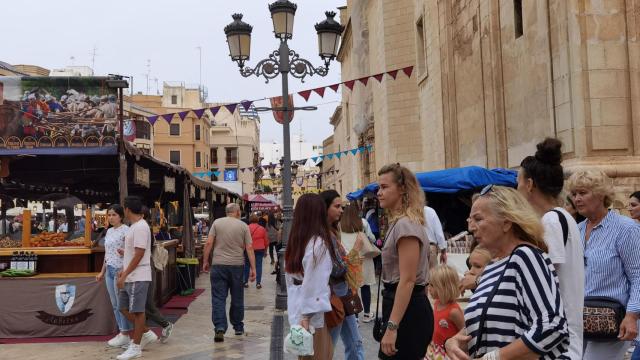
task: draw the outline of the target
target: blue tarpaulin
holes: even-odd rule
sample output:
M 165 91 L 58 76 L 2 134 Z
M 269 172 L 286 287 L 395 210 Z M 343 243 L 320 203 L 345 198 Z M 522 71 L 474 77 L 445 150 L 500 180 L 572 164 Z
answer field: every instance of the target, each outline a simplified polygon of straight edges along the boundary
M 417 173 L 416 176 L 424 192 L 443 193 L 447 193 L 452 194 L 464 190 L 470 190 L 480 188 L 490 184 L 514 187 L 517 186 L 517 171 L 499 168 L 493 169 L 487 169 L 476 166 L 471 166 L 467 167 L 454 168 L 428 172 Z M 352 200 L 361 199 L 365 194 L 377 192 L 378 187 L 378 183 L 372 183 L 359 190 L 347 194 L 347 199 Z

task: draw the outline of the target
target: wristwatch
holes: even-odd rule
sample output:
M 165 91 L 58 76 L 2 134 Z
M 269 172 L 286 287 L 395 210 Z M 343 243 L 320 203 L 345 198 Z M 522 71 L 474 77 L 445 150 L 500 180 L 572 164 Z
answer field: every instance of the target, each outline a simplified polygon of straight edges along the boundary
M 394 331 L 397 331 L 399 327 L 399 325 L 390 320 L 388 321 L 387 322 L 387 329 Z

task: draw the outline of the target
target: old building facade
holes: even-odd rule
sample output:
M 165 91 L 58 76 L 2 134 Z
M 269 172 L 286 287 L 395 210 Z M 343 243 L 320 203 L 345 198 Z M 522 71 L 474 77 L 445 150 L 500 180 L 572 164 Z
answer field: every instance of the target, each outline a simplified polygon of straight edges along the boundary
M 343 81 L 407 65 L 415 65 L 413 78 L 405 82 L 398 80 L 343 92 L 342 121 L 346 119 L 369 119 L 366 126 L 374 128 L 375 169 L 386 163 L 398 161 L 420 171 L 470 165 L 516 168 L 523 157 L 535 152 L 535 144 L 547 136 L 559 137 L 564 143 L 564 164 L 568 173 L 582 167 L 602 169 L 614 178 L 620 198 L 616 206 L 621 206 L 623 195 L 640 186 L 640 1 L 546 0 L 535 1 L 513 0 L 430 0 L 386 1 L 350 1 L 342 11 L 342 22 L 347 25 L 341 50 Z M 364 171 L 352 178 L 353 188 L 361 186 Z M 346 116 L 345 103 L 364 104 L 359 109 L 352 105 Z M 346 140 L 334 137 L 335 144 Z

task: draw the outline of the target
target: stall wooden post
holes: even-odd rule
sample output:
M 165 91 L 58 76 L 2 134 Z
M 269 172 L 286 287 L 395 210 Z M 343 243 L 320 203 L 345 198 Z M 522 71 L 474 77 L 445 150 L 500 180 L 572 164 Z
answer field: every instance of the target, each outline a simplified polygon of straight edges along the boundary
M 22 235 L 22 248 L 26 248 L 30 247 L 31 233 L 31 210 L 23 210 Z
M 91 235 L 92 229 L 92 217 L 91 208 L 88 206 L 86 210 L 85 217 L 85 225 L 84 242 L 85 246 L 90 247 L 91 247 L 92 243 Z

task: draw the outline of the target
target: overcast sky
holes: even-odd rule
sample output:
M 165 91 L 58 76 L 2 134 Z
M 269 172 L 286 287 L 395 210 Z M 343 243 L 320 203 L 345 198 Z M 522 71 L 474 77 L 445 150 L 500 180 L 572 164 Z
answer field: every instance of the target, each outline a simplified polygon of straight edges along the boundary
M 74 64 L 92 66 L 94 46 L 96 55 L 94 69 L 97 76 L 115 73 L 134 76 L 134 91 L 147 91 L 147 60 L 150 60 L 150 78 L 158 80 L 161 92 L 163 81 L 179 81 L 197 85 L 200 77 L 198 45 L 202 48 L 202 82 L 209 90 L 208 102 L 236 102 L 246 99 L 252 100 L 281 94 L 281 81 L 279 77 L 267 84 L 259 77 L 244 78 L 239 74 L 237 65 L 229 60 L 223 27 L 232 21 L 231 14 L 237 11 L 244 14 L 243 20 L 253 25 L 251 60 L 248 64 L 253 65 L 277 48 L 278 44 L 272 33 L 272 24 L 266 0 L 124 0 L 113 0 L 106 2 L 72 0 L 50 1 L 4 1 L 0 33 L 4 34 L 0 54 L 0 60 L 13 64 L 34 64 L 50 69 Z M 294 36 L 290 44 L 291 48 L 316 65 L 323 63 L 318 55 L 316 34 L 313 25 L 323 20 L 325 10 L 333 10 L 345 4 L 347 0 L 294 0 L 298 5 L 294 26 Z M 341 96 L 328 89 L 323 99 L 313 93 L 307 105 L 318 105 L 318 111 L 296 112 L 292 128 L 292 136 L 298 135 L 301 125 L 305 140 L 319 144 L 333 131 L 328 121 Z M 297 79 L 290 78 L 289 88 L 292 92 L 333 84 L 340 81 L 340 65 L 334 61 L 328 75 L 324 77 L 313 76 L 302 83 Z M 261 142 L 282 141 L 282 131 L 269 112 L 262 113 Z M 150 94 L 156 94 L 156 82 L 150 79 Z M 300 96 L 294 95 L 296 106 L 304 105 L 304 101 Z M 269 106 L 264 100 L 256 106 Z

